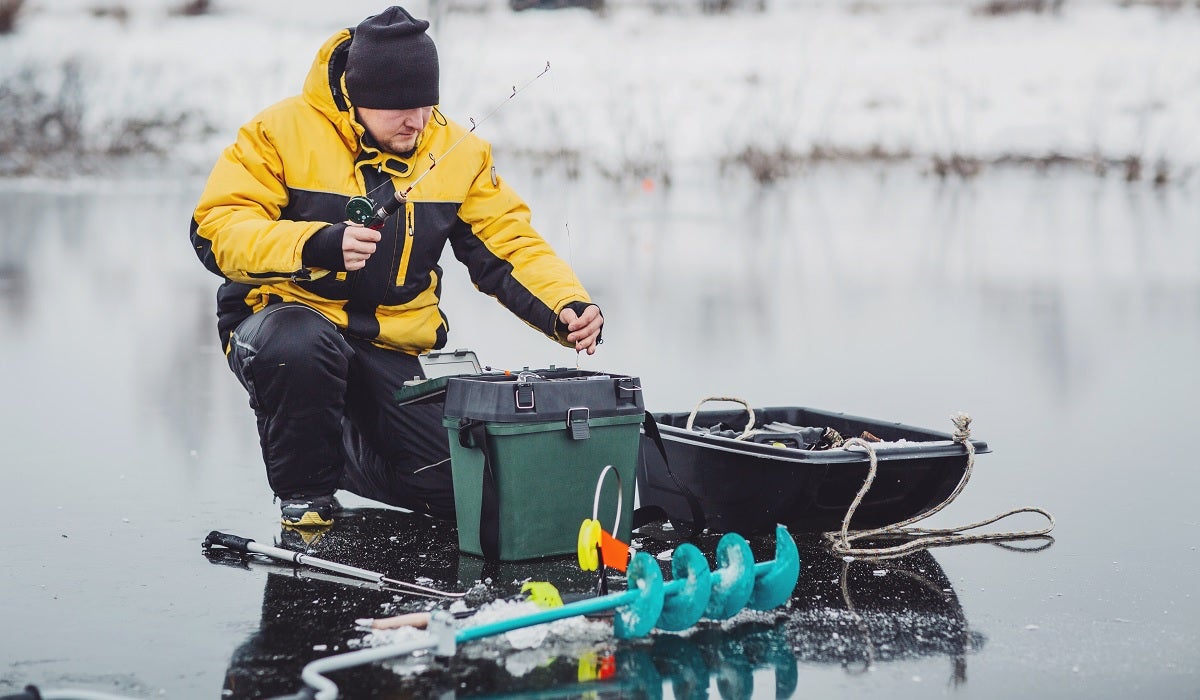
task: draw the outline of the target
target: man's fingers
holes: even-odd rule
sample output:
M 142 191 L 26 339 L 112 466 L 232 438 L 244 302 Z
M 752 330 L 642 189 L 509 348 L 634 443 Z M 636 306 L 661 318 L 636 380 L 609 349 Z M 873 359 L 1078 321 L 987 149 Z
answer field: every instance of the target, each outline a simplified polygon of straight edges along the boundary
M 585 350 L 590 354 L 594 354 L 604 321 L 597 306 L 593 304 L 586 307 L 581 314 L 576 314 L 574 310 L 569 307 L 563 309 L 559 315 L 559 320 L 566 325 L 568 332 L 566 339 L 573 344 L 577 352 Z
M 593 336 L 598 335 L 602 327 L 602 323 L 598 318 L 590 323 L 573 330 L 568 336 L 568 340 L 578 340 Z
M 597 306 L 589 305 L 580 316 L 568 325 L 570 332 L 567 337 L 568 341 L 574 342 L 577 351 L 587 349 L 589 354 L 593 354 L 604 322 Z
M 582 315 L 576 316 L 575 319 L 567 321 L 568 328 L 572 331 L 575 331 L 593 326 L 598 324 L 602 325 L 603 320 L 599 312 L 599 308 L 594 305 L 589 305 L 585 309 Z M 567 309 L 565 311 L 570 311 L 572 316 L 574 314 L 573 310 Z
M 576 341 L 575 346 L 576 351 L 586 350 L 590 356 L 590 354 L 594 354 L 597 344 L 598 333 L 596 334 L 590 334 Z
M 382 239 L 379 231 L 363 227 L 353 226 L 347 226 L 344 233 L 343 240 L 343 249 L 348 250 L 355 247 L 365 245 L 370 245 L 373 251 L 376 242 Z
M 346 233 L 343 239 L 343 250 L 348 252 L 352 251 L 370 254 L 376 250 L 377 244 L 381 237 L 378 232 L 370 229 L 362 228 L 347 228 Z
M 370 241 L 379 241 L 381 238 L 381 233 L 375 229 L 354 225 L 348 225 L 345 229 L 345 235 L 356 239 Z
M 366 261 L 377 249 L 377 243 L 381 238 L 381 234 L 375 230 L 359 226 L 347 226 L 344 233 L 342 244 L 344 266 L 347 271 L 359 270 L 365 267 Z

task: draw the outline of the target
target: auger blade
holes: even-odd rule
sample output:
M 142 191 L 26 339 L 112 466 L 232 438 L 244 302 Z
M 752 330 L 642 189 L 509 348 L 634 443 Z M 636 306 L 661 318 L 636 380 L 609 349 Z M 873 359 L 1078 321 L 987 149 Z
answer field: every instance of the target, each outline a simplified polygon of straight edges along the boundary
M 737 613 L 744 607 L 753 591 L 755 580 L 755 572 L 753 555 L 747 541 L 741 536 L 735 533 L 727 533 L 719 540 L 716 550 L 717 568 L 712 575 L 711 596 L 704 615 L 708 619 L 719 620 L 728 619 Z
M 711 596 L 712 586 L 712 575 L 703 554 L 697 547 L 689 543 L 682 543 L 676 548 L 672 558 L 672 581 L 664 585 L 665 593 L 663 609 L 656 628 L 668 631 L 682 631 L 695 625 L 703 616 Z
M 614 623 L 614 634 L 619 639 L 626 639 L 643 637 L 649 634 L 659 619 L 663 609 L 664 599 L 662 573 L 656 560 L 645 552 L 637 552 L 630 561 L 627 574 L 628 590 L 641 592 L 634 599 L 623 604 L 615 610 Z
M 776 552 L 774 561 L 760 563 L 755 565 L 755 582 L 747 607 L 759 611 L 772 609 L 786 602 L 797 584 L 800 567 L 799 553 L 794 541 L 785 527 L 777 524 L 776 533 Z

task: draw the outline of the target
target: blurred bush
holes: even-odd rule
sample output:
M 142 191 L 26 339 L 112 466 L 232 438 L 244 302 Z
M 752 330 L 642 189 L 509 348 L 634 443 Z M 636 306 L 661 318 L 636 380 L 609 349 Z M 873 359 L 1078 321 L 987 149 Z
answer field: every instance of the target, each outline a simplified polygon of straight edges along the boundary
M 547 10 L 571 8 L 582 8 L 594 11 L 599 11 L 604 9 L 605 0 L 509 0 L 509 7 L 516 12 L 531 9 L 542 9 Z
M 10 34 L 15 30 L 16 22 L 24 4 L 24 0 L 0 0 L 0 35 L 5 34 Z

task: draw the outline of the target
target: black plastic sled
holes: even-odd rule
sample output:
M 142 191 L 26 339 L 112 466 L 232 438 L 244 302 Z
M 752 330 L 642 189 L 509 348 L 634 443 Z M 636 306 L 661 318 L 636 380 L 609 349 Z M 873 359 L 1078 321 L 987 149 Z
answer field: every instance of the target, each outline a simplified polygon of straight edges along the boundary
M 841 441 L 859 437 L 871 442 L 879 460 L 876 478 L 850 523 L 851 529 L 866 529 L 897 523 L 935 507 L 951 494 L 965 473 L 968 457 L 965 445 L 954 442 L 952 434 L 896 423 L 801 407 L 774 407 L 753 409 L 753 426 L 748 431 L 752 409 L 696 411 L 688 413 L 651 413 L 643 428 L 636 475 L 641 511 L 656 513 L 677 524 L 745 535 L 769 533 L 779 522 L 795 532 L 826 532 L 840 529 L 843 518 L 868 474 L 870 460 L 864 449 L 842 449 Z M 985 441 L 971 440 L 977 454 L 990 451 Z

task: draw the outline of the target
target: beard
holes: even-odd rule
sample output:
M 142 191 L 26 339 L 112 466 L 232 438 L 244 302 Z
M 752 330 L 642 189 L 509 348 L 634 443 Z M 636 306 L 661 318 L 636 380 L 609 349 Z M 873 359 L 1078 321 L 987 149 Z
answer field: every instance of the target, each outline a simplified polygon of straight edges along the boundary
M 410 137 L 393 136 L 380 144 L 383 150 L 398 156 L 405 158 L 410 158 L 415 151 L 420 139 L 420 133 Z

